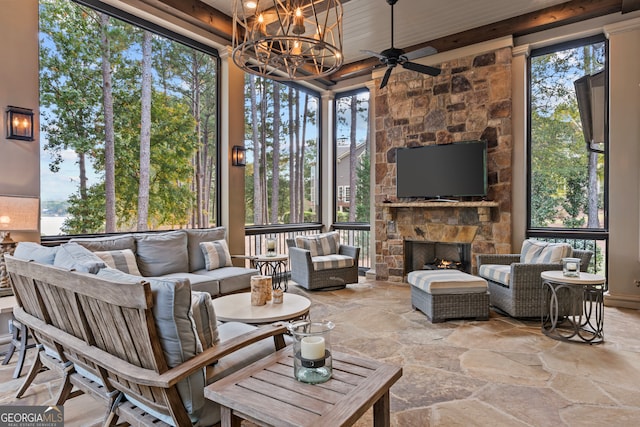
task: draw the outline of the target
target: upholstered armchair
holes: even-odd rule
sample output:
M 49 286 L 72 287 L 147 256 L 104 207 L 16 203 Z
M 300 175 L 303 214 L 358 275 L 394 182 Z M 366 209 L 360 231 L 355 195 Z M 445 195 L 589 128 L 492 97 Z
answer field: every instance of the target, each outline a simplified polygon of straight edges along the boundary
M 348 284 L 358 282 L 358 268 L 360 248 L 348 245 L 340 244 L 339 235 L 336 231 L 322 234 L 303 236 L 298 236 L 294 239 L 287 239 L 290 263 L 291 279 L 301 286 L 310 290 L 343 288 Z
M 516 318 L 539 317 L 544 313 L 546 306 L 543 300 L 541 272 L 551 270 L 562 270 L 562 257 L 575 257 L 581 260 L 580 267 L 581 271 L 586 271 L 592 255 L 591 251 L 573 249 L 568 243 L 549 243 L 530 239 L 523 242 L 521 254 L 478 254 L 477 259 L 478 275 L 487 280 L 490 296 L 490 305 L 496 309 Z

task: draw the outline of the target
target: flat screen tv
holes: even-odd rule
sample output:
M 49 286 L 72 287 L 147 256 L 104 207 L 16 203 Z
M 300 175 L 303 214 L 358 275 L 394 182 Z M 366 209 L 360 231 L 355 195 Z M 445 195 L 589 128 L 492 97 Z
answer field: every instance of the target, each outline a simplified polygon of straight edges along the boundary
M 450 197 L 487 196 L 487 145 L 486 141 L 473 141 L 439 145 L 433 145 L 396 149 L 397 198 L 416 198 L 439 199 Z

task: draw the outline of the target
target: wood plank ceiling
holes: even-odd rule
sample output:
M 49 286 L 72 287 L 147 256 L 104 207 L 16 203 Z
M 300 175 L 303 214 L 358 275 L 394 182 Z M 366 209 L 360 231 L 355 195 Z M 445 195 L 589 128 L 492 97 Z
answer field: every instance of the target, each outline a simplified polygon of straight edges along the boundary
M 442 52 L 509 35 L 520 36 L 608 14 L 633 12 L 640 9 L 640 0 L 458 0 L 398 0 L 395 9 L 396 28 L 395 45 L 409 52 L 427 46 L 432 46 Z M 322 84 L 326 84 L 366 74 L 381 65 L 377 59 L 368 57 L 360 51 L 364 49 L 380 52 L 390 46 L 390 7 L 385 0 L 344 0 L 344 5 L 344 49 L 345 65 Z M 232 0 L 142 0 L 179 15 L 227 40 L 231 41 L 231 28 Z

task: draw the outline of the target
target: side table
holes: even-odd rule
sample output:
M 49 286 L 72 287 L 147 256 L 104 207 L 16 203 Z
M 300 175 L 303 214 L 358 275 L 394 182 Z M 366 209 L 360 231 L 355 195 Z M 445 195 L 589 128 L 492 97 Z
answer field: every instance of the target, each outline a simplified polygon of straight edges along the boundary
M 543 299 L 548 305 L 548 309 L 542 314 L 542 332 L 546 335 L 557 340 L 596 344 L 604 342 L 603 324 L 604 318 L 604 293 L 606 289 L 606 278 L 599 275 L 581 272 L 577 277 L 564 276 L 562 271 L 545 271 L 540 274 L 543 281 Z M 559 301 L 569 301 L 563 305 Z
M 272 289 L 280 289 L 286 292 L 288 288 L 287 268 L 288 256 L 283 254 L 276 254 L 272 256 L 258 255 L 250 258 L 252 266 L 260 271 L 262 275 L 272 276 Z

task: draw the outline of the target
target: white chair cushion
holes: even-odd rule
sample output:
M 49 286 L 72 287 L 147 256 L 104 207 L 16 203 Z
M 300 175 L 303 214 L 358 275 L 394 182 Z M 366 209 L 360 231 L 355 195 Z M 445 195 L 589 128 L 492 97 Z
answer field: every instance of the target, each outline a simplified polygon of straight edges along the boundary
M 417 270 L 409 273 L 408 278 L 409 283 L 425 292 L 432 294 L 454 294 L 483 293 L 487 291 L 487 282 L 482 278 L 475 276 L 456 270 L 444 270 Z
M 478 272 L 479 276 L 492 281 L 500 283 L 508 287 L 510 282 L 511 265 L 482 264 L 480 267 Z
M 343 255 L 331 254 L 333 255 L 316 256 L 312 257 L 312 261 L 315 271 L 318 271 L 331 269 L 352 267 L 354 264 L 354 258 L 347 256 Z

